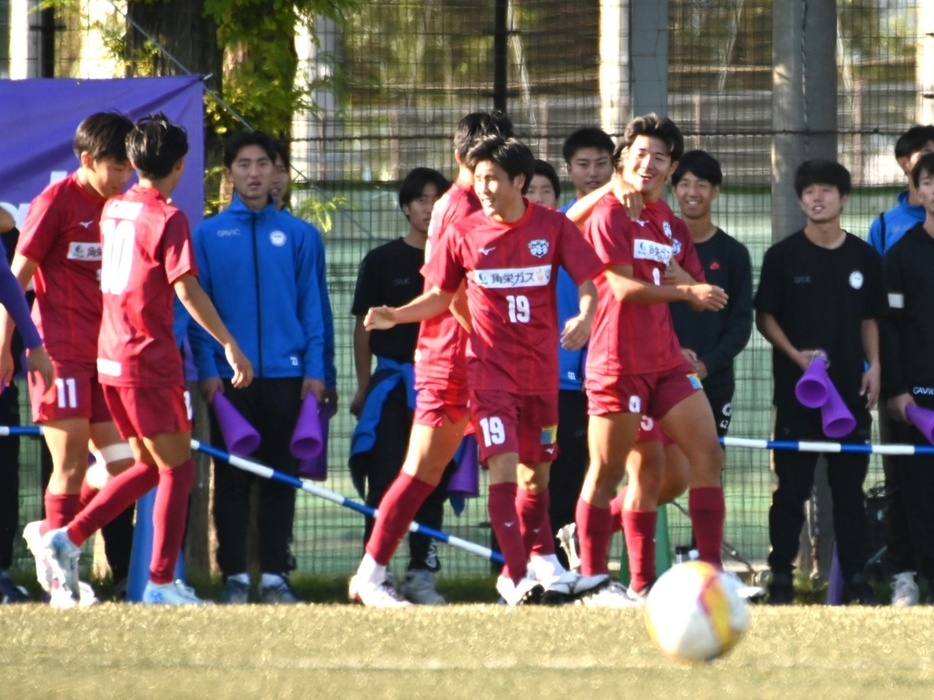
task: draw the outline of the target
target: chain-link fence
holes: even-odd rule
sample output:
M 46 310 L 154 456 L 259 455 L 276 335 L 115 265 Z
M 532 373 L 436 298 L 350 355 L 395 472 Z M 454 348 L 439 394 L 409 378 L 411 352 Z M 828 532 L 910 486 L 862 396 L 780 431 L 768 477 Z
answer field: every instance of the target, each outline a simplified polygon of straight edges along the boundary
M 627 78 L 632 65 L 611 52 L 642 32 L 642 26 L 627 26 L 637 0 L 487 0 L 386 0 L 364 4 L 341 24 L 319 18 L 315 26 L 316 41 L 299 41 L 300 73 L 314 86 L 315 112 L 296 116 L 292 124 L 293 206 L 300 210 L 308 200 L 329 199 L 343 203 L 325 234 L 336 335 L 341 407 L 331 430 L 329 489 L 354 496 L 346 465 L 353 419 L 346 410 L 355 388 L 350 307 L 358 263 L 372 246 L 406 233 L 406 222 L 396 204 L 397 183 L 412 167 L 427 166 L 455 175 L 450 138 L 457 121 L 466 112 L 503 105 L 521 138 L 563 174 L 562 143 L 578 126 L 602 125 L 615 136 L 620 124 L 607 118 L 610 101 L 625 114 L 627 95 L 606 95 L 613 70 Z M 667 42 L 667 112 L 684 131 L 688 148 L 704 148 L 719 158 L 726 178 L 714 211 L 715 222 L 749 247 L 757 278 L 763 254 L 772 239 L 773 47 L 772 2 L 765 0 L 670 0 L 664 37 Z M 844 228 L 864 236 L 873 217 L 892 205 L 905 180 L 892 155 L 895 138 L 911 124 L 930 119 L 931 109 L 922 94 L 923 19 L 934 7 L 924 0 L 868 0 L 837 3 L 836 29 L 824 39 L 837 45 L 837 139 L 839 159 L 852 171 L 856 188 L 844 214 Z M 768 548 L 767 513 L 772 485 L 768 452 L 729 448 L 725 473 L 728 509 L 726 537 L 746 559 L 763 560 Z M 308 496 L 300 496 L 294 546 L 301 571 L 342 575 L 350 572 L 362 549 L 360 516 Z M 737 362 L 737 386 L 731 435 L 766 439 L 771 433 L 771 351 L 756 332 Z M 489 541 L 485 500 L 473 500 L 462 515 L 446 514 L 447 530 L 469 540 Z M 444 572 L 457 574 L 483 572 L 484 563 L 465 554 L 443 551 Z M 39 493 L 34 479 L 24 479 L 24 515 L 35 515 Z M 674 542 L 689 540 L 687 519 L 671 509 Z M 87 23 L 69 28 L 80 36 L 61 46 L 78 46 L 93 33 Z M 881 478 L 875 462 L 866 486 Z

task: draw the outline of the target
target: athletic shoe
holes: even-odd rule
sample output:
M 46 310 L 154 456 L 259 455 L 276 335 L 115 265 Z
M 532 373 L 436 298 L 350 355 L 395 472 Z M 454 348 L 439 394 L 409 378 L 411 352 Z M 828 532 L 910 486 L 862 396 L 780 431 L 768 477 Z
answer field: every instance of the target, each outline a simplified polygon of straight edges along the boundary
M 79 596 L 78 605 L 81 607 L 87 607 L 98 603 L 99 601 L 92 586 L 88 583 L 79 581 Z
M 734 589 L 739 597 L 749 601 L 757 601 L 763 599 L 767 592 L 764 587 L 752 585 L 747 585 L 735 572 L 729 571 L 723 571 L 723 580 Z
M 29 601 L 30 597 L 26 589 L 15 584 L 6 570 L 0 571 L 0 599 L 2 599 L 2 604 L 11 604 Z
M 388 579 L 377 583 L 354 576 L 349 580 L 348 595 L 351 602 L 357 602 L 369 607 L 407 607 L 411 605 L 396 589 Z
M 193 589 L 187 586 L 180 580 L 164 584 L 156 584 L 149 580 L 144 590 L 141 602 L 148 605 L 168 605 L 172 606 L 191 605 L 204 605 L 207 603 L 198 597 Z
M 27 524 L 23 531 L 23 537 L 28 549 L 35 559 L 36 575 L 37 580 L 42 588 L 47 593 L 51 591 L 52 583 L 52 568 L 46 552 L 42 544 L 41 525 L 41 521 L 34 521 Z
M 545 589 L 541 601 L 543 605 L 558 605 L 572 603 L 583 596 L 590 594 L 610 584 L 609 576 L 605 574 L 594 576 L 583 576 L 575 571 L 567 571 L 562 574 L 549 580 L 540 580 Z
M 284 577 L 280 577 L 276 583 L 262 586 L 260 592 L 260 602 L 266 604 L 296 604 L 301 602 L 290 587 L 288 580 Z
M 640 603 L 630 597 L 625 587 L 616 581 L 610 581 L 607 585 L 579 598 L 577 604 L 588 607 L 617 608 L 626 608 L 640 605 Z
M 637 591 L 630 586 L 626 588 L 626 593 L 636 606 L 644 606 L 646 602 L 649 593 L 654 582 L 641 590 Z
M 915 606 L 919 604 L 919 588 L 916 582 L 914 571 L 906 571 L 896 574 L 893 578 L 891 586 L 893 591 L 891 601 L 892 606 L 902 607 Z
M 576 531 L 576 523 L 572 522 L 560 528 L 557 533 L 557 539 L 568 560 L 569 569 L 573 571 L 579 570 L 580 566 L 579 543 Z
M 42 545 L 50 562 L 52 571 L 52 589 L 61 588 L 71 592 L 72 597 L 76 602 L 80 600 L 81 594 L 79 585 L 78 566 L 81 551 L 68 537 L 66 528 L 48 531 L 42 538 Z
M 415 605 L 446 605 L 446 599 L 436 591 L 435 575 L 430 571 L 423 569 L 414 569 L 407 572 L 406 576 L 400 587 L 399 591 L 404 598 Z
M 541 603 L 544 592 L 544 586 L 536 579 L 528 575 L 515 584 L 511 578 L 502 575 L 497 578 L 496 589 L 507 604 L 512 606 L 523 605 L 532 605 Z
M 225 585 L 225 591 L 222 597 L 222 602 L 225 604 L 241 605 L 249 603 L 250 588 L 250 584 L 233 578 L 228 578 Z

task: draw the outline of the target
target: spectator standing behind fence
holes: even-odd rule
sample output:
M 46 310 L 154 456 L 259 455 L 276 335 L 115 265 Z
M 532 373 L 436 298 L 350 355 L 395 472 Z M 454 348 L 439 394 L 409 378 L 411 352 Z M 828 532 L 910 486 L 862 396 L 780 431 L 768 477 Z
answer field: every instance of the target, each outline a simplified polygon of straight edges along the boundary
M 425 285 L 421 272 L 433 206 L 450 185 L 440 172 L 422 167 L 411 171 L 403 181 L 398 196 L 399 205 L 409 224 L 407 235 L 369 251 L 360 265 L 351 311 L 355 317 L 353 342 L 357 389 L 349 410 L 359 419 L 351 444 L 350 468 L 356 484 L 366 480 L 365 498 L 368 505 L 378 508 L 383 495 L 400 472 L 408 446 L 415 406 L 414 360 L 419 324 L 403 324 L 388 330 L 367 330 L 363 323 L 368 308 L 378 306 L 401 306 L 420 295 Z M 399 589 L 404 598 L 415 604 L 444 604 L 445 600 L 436 590 L 434 573 L 441 569 L 435 542 L 425 535 L 410 533 L 407 574 Z M 447 477 L 442 479 L 416 513 L 415 521 L 438 530 L 442 529 L 444 502 L 447 496 Z M 364 538 L 365 546 L 373 530 L 373 520 L 367 517 Z M 372 368 L 372 359 L 375 354 L 377 367 Z M 450 464 L 444 475 L 450 477 Z
M 887 409 L 895 422 L 891 425 L 893 441 L 930 447 L 929 437 L 908 422 L 906 411 L 911 405 L 930 410 L 934 409 L 934 329 L 934 285 L 931 273 L 934 268 L 934 152 L 919 157 L 911 172 L 912 188 L 925 212 L 925 221 L 912 227 L 889 249 L 884 258 L 884 283 L 889 309 L 882 323 L 883 385 Z M 894 466 L 898 473 L 909 538 L 909 550 L 916 556 L 912 566 L 928 583 L 928 604 L 934 600 L 934 517 L 930 508 L 934 502 L 934 458 L 927 455 L 897 456 Z M 917 587 L 915 599 L 911 604 L 917 604 Z
M 7 426 L 20 426 L 19 391 L 13 379 L 20 369 L 20 358 L 24 345 L 21 333 L 25 334 L 27 345 L 31 348 L 29 365 L 34 369 L 42 368 L 44 385 L 49 386 L 55 378 L 51 362 L 42 344 L 42 340 L 30 316 L 28 304 L 17 281 L 9 267 L 8 260 L 15 250 L 19 233 L 12 215 L 0 206 L 0 235 L 3 245 L 0 251 L 0 301 L 12 316 L 19 330 L 14 334 L 12 343 L 13 365 L 0 380 L 0 424 Z M 13 560 L 13 544 L 19 523 L 19 456 L 20 440 L 18 436 L 0 437 L 0 598 L 6 602 L 20 602 L 29 598 L 11 580 L 9 573 Z
M 36 294 L 32 314 L 52 358 L 56 378 L 53 387 L 30 381 L 29 387 L 33 421 L 41 426 L 52 460 L 52 473 L 44 495 L 45 520 L 27 524 L 23 536 L 36 561 L 38 581 L 43 588 L 50 591 L 54 582 L 40 541 L 45 532 L 68 525 L 80 509 L 91 501 L 104 481 L 128 468 L 134 462 L 131 448 L 121 438 L 105 402 L 96 367 L 98 333 L 100 328 L 102 301 L 100 286 L 101 251 L 99 221 L 106 200 L 124 190 L 133 172 L 126 155 L 125 138 L 134 124 L 117 112 L 99 112 L 84 119 L 76 130 L 73 146 L 80 165 L 74 173 L 48 187 L 30 203 L 11 268 L 24 288 L 33 280 Z M 128 510 L 105 530 L 104 537 L 115 581 L 127 576 L 132 538 L 132 511 Z M 5 367 L 11 367 L 10 344 L 12 329 L 7 313 L 0 311 L 0 336 L 5 344 L 0 355 Z M 89 448 L 94 451 L 97 478 L 92 485 L 87 479 Z M 69 605 L 68 593 L 55 589 L 52 604 Z M 93 590 L 86 586 L 81 590 L 86 603 L 94 602 Z
M 828 375 L 857 422 L 852 432 L 839 440 L 844 443 L 869 443 L 872 409 L 878 398 L 880 375 L 877 320 L 884 311 L 881 258 L 864 241 L 840 228 L 840 217 L 851 190 L 850 174 L 840 163 L 810 159 L 796 169 L 794 186 L 807 221 L 806 227 L 775 244 L 765 254 L 755 303 L 757 328 L 772 346 L 776 440 L 826 440 L 819 410 L 802 407 L 795 395 L 795 385 L 811 362 L 829 359 Z M 842 601 L 873 605 L 875 600 L 865 574 L 869 537 L 863 490 L 869 459 L 867 454 L 825 453 L 839 559 L 844 581 Z M 777 482 L 769 514 L 770 553 L 768 561 L 772 574 L 768 600 L 773 604 L 793 603 L 793 562 L 797 556 L 806 500 L 811 496 L 818 453 L 778 450 L 773 457 Z
M 251 458 L 294 476 L 298 460 L 290 453 L 290 442 L 305 396 L 311 392 L 325 411 L 330 409 L 324 402 L 326 388 L 325 333 L 319 274 L 323 252 L 317 232 L 300 219 L 278 210 L 270 196 L 276 150 L 270 137 L 261 131 L 236 133 L 225 142 L 224 167 L 235 192 L 227 210 L 200 223 L 193 235 L 200 281 L 226 326 L 243 342 L 242 348 L 254 367 L 255 380 L 247 389 L 232 390 L 231 373 L 218 346 L 192 327 L 191 338 L 201 392 L 208 402 L 220 390 L 235 408 L 260 433 L 261 443 Z M 250 488 L 256 477 L 216 459 L 214 463 L 214 518 L 218 540 L 217 561 L 226 582 L 224 602 L 248 603 L 250 590 L 246 548 Z M 258 529 L 261 578 L 259 582 L 260 601 L 270 603 L 298 603 L 288 583 L 289 541 L 295 513 L 295 489 L 261 478 Z M 224 444 L 215 413 L 211 410 L 211 433 L 214 444 Z
M 883 519 L 886 550 L 885 559 L 888 570 L 892 572 L 892 605 L 909 606 L 919 603 L 919 590 L 915 577 L 915 559 L 905 511 L 903 494 L 896 456 L 882 456 L 885 483 Z M 897 204 L 874 219 L 868 234 L 868 243 L 883 255 L 912 228 L 925 221 L 925 212 L 911 177 L 912 161 L 920 154 L 934 152 L 934 125 L 917 125 L 910 128 L 897 139 L 895 146 L 895 157 L 907 180 L 907 189 L 899 194 Z M 880 410 L 878 414 L 880 437 L 883 443 L 894 442 L 892 433 L 893 425 L 892 418 L 887 410 Z M 882 400 L 887 399 L 883 390 Z
M 159 114 L 139 120 L 127 138 L 127 151 L 140 180 L 126 193 L 113 198 L 105 205 L 101 221 L 103 314 L 98 345 L 98 367 L 106 401 L 122 436 L 129 440 L 135 459 L 134 465 L 111 480 L 66 528 L 49 531 L 42 539 L 56 576 L 77 596 L 79 547 L 96 531 L 153 488 L 157 488 L 152 511 L 153 540 L 149 579 L 141 597 L 144 604 L 197 605 L 204 603 L 183 582 L 172 580 L 182 546 L 195 468 L 191 453 L 191 407 L 173 327 L 176 294 L 193 318 L 223 347 L 225 359 L 234 371 L 233 385 L 246 387 L 252 379 L 252 367 L 224 325 L 197 280 L 188 221 L 184 214 L 167 201 L 182 175 L 189 142 L 184 130 Z

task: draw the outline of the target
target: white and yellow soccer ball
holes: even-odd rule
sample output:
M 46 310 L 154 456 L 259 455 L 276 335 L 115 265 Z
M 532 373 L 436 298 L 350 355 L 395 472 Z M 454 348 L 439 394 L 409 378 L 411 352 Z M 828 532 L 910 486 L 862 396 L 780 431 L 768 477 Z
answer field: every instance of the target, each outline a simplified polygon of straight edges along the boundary
M 691 663 L 710 661 L 726 653 L 735 646 L 749 627 L 750 615 L 747 603 L 738 595 L 735 582 L 712 565 L 697 560 L 676 565 L 663 574 L 653 586 L 647 598 L 645 608 L 645 623 L 650 636 L 664 654 L 679 661 Z

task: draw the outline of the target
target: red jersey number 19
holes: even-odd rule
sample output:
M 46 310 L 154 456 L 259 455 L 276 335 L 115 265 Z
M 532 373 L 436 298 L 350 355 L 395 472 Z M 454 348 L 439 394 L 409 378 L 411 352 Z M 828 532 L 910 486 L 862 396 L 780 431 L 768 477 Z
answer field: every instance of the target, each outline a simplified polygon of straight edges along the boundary
M 101 286 L 102 292 L 117 295 L 122 294 L 128 285 L 133 257 L 133 244 L 135 236 L 135 226 L 133 221 L 125 220 L 106 219 L 101 222 L 102 246 L 102 259 Z
M 510 322 L 515 323 L 528 323 L 531 317 L 530 304 L 528 298 L 523 295 L 507 295 L 508 310 Z

